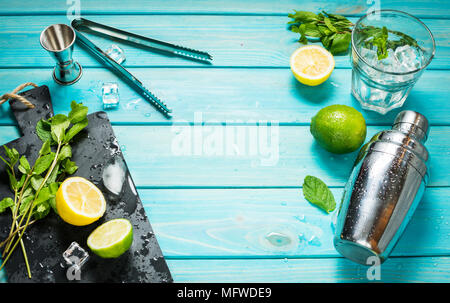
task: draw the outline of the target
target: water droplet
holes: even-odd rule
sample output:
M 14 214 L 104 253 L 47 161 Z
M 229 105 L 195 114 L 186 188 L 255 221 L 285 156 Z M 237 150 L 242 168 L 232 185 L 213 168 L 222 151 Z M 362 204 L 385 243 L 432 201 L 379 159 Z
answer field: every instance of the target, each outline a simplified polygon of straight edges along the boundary
M 306 222 L 305 215 L 301 214 L 303 215 L 297 216 L 295 216 L 296 219 L 301 222 Z
M 97 111 L 96 116 L 101 119 L 105 119 L 107 118 L 107 114 L 103 112 L 98 112 Z
M 320 240 L 317 236 L 313 235 L 308 242 L 308 244 L 312 245 L 313 246 L 321 246 L 321 244 Z

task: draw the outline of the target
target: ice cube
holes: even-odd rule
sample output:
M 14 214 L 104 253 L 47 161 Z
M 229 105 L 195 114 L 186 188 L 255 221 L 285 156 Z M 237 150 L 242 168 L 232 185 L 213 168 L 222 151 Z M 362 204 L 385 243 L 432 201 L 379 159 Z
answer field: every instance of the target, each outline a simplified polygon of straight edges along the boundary
M 118 63 L 120 64 L 124 62 L 126 59 L 123 49 L 118 46 L 119 45 L 113 44 L 105 51 L 106 54 Z
M 360 50 L 360 54 L 363 59 L 369 64 L 373 66 L 377 64 L 378 59 L 376 50 L 369 49 L 362 47 Z
M 386 72 L 403 72 L 404 70 L 400 63 L 395 55 L 394 50 L 388 48 L 387 53 L 388 51 L 388 56 L 385 58 L 381 60 L 377 60 L 376 66 L 380 69 Z
M 103 108 L 106 109 L 110 109 L 118 107 L 119 103 L 119 95 L 118 84 L 114 82 L 107 82 L 102 84 L 102 94 Z
M 422 63 L 422 57 L 419 51 L 415 48 L 408 45 L 406 45 L 397 48 L 394 54 L 399 63 L 406 72 L 418 69 L 421 67 Z
M 122 192 L 122 188 L 125 181 L 126 173 L 126 168 L 125 164 L 120 157 L 115 157 L 115 159 L 108 165 L 104 169 L 102 173 L 103 183 L 108 190 L 113 194 L 118 195 Z
M 73 267 L 78 270 L 80 270 L 82 266 L 86 263 L 89 257 L 89 256 L 88 252 L 81 247 L 77 242 L 72 242 L 66 251 L 63 252 L 63 258 L 66 262 L 66 263 L 69 267 Z

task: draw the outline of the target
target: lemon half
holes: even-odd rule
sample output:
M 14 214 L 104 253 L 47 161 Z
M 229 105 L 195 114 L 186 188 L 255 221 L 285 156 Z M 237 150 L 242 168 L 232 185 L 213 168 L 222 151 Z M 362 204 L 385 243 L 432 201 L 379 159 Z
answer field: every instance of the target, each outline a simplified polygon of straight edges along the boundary
M 106 209 L 106 201 L 101 191 L 92 183 L 86 179 L 81 177 L 72 177 L 66 179 L 60 186 L 56 195 L 56 208 L 59 215 L 65 222 L 73 225 L 82 226 L 90 224 L 102 217 Z
M 335 62 L 332 54 L 323 47 L 316 45 L 308 45 L 299 48 L 291 55 L 290 64 L 291 69 L 296 79 L 300 82 L 306 85 L 313 86 L 319 85 L 328 79 L 334 69 Z

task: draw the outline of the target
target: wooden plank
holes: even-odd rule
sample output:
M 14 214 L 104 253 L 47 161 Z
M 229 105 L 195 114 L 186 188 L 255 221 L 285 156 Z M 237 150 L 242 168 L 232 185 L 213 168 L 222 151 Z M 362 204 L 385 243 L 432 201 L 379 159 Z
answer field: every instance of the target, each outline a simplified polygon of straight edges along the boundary
M 329 259 L 309 259 L 241 260 L 167 260 L 175 282 L 191 282 L 220 283 L 233 282 L 237 283 L 254 282 L 299 283 L 372 282 L 366 278 L 369 267 L 356 264 L 342 258 L 333 258 Z M 394 283 L 403 282 L 447 282 L 450 278 L 450 257 L 421 257 L 419 258 L 392 258 L 381 265 L 380 272 L 381 282 L 390 282 Z
M 333 244 L 334 229 L 332 226 L 335 221 L 339 204 L 334 213 L 328 215 L 305 200 L 300 188 L 295 189 L 140 189 L 139 193 L 165 256 L 172 258 L 242 258 L 261 258 L 270 257 L 274 258 L 335 257 L 341 256 L 335 251 Z M 428 188 L 411 221 L 391 256 L 425 256 L 450 255 L 450 214 L 444 210 L 449 208 L 450 188 Z M 337 203 L 340 203 L 343 188 L 332 188 Z
M 207 51 L 214 57 L 211 67 L 289 67 L 289 59 L 294 50 L 301 46 L 297 41 L 300 35 L 288 31 L 286 23 L 290 19 L 285 16 L 196 16 L 189 15 L 97 16 L 87 16 L 92 20 L 146 36 L 197 49 Z M 41 16 L 37 18 L 31 18 L 27 16 L 8 16 L 0 18 L 0 41 L 2 45 L 0 52 L 0 67 L 53 67 L 55 63 L 39 44 L 39 37 L 42 30 L 49 25 L 57 23 L 66 23 L 70 21 L 64 16 Z M 202 67 L 209 67 L 204 64 L 184 59 L 157 54 L 122 43 L 118 43 L 124 50 L 127 59 L 123 65 L 127 67 L 141 66 Z M 450 20 L 440 19 L 425 19 L 424 22 L 429 26 L 435 37 L 437 45 L 437 54 L 428 68 L 435 69 L 450 69 L 450 42 L 448 32 Z M 73 56 L 84 67 L 97 67 L 101 64 L 77 45 Z M 345 55 L 335 56 L 337 68 L 350 68 L 350 63 L 349 57 Z M 112 44 L 111 40 L 88 35 L 100 48 L 105 49 Z M 354 17 L 350 20 L 356 21 Z
M 25 81 L 32 81 L 40 85 L 49 85 L 55 112 L 68 113 L 71 100 L 81 101 L 89 107 L 90 112 L 102 110 L 101 95 L 102 82 L 119 82 L 120 109 L 107 111 L 111 121 L 115 124 L 131 123 L 136 124 L 167 124 L 185 121 L 193 122 L 196 114 L 201 114 L 203 122 L 224 121 L 230 120 L 246 122 L 253 120 L 277 121 L 281 124 L 308 124 L 320 108 L 333 104 L 343 104 L 355 107 L 362 112 L 368 125 L 391 125 L 399 111 L 409 109 L 417 111 L 425 115 L 433 125 L 449 125 L 448 112 L 449 108 L 447 87 L 450 80 L 450 74 L 446 71 L 426 70 L 413 89 L 404 106 L 383 116 L 374 112 L 362 110 L 359 104 L 350 94 L 351 70 L 335 70 L 328 81 L 318 87 L 308 87 L 298 83 L 288 69 L 196 69 L 192 68 L 180 69 L 155 68 L 149 69 L 130 69 L 146 86 L 169 105 L 173 109 L 174 117 L 171 121 L 166 119 L 115 75 L 108 70 L 100 69 L 86 68 L 80 81 L 76 84 L 64 87 L 56 84 L 51 77 L 51 69 L 0 69 L 0 93 L 6 93 Z M 0 107 L 0 124 L 7 125 L 16 123 L 6 103 Z
M 309 131 L 309 126 L 283 126 L 275 127 L 239 125 L 217 125 L 205 127 L 183 126 L 115 126 L 114 130 L 137 186 L 156 187 L 293 187 L 298 187 L 306 175 L 319 176 L 329 186 L 343 186 L 347 180 L 357 152 L 344 155 L 335 155 L 327 152 L 315 142 Z M 450 143 L 447 139 L 450 135 L 450 126 L 436 126 L 431 129 L 431 133 L 426 145 L 431 155 L 430 164 L 431 176 L 429 186 L 450 186 Z M 18 137 L 17 129 L 12 126 L 3 126 L 0 136 L 0 145 Z M 374 134 L 386 127 L 369 126 L 367 140 Z M 216 140 L 217 148 L 213 145 Z
M 334 155 L 327 152 L 317 145 L 309 131 L 309 126 L 285 126 L 270 128 L 266 130 L 263 126 L 259 128 L 248 126 L 216 126 L 201 128 L 195 128 L 191 126 L 173 127 L 131 127 L 119 126 L 114 128 L 118 139 L 125 152 L 125 156 L 135 177 L 137 184 L 152 186 L 264 186 L 292 186 L 297 187 L 306 174 L 321 176 L 329 186 L 341 186 L 347 181 L 351 166 L 356 156 L 356 152 L 345 155 Z M 450 127 L 436 127 L 432 129 L 427 147 L 431 154 L 430 167 L 431 171 L 430 186 L 450 186 L 449 170 L 450 160 L 449 154 L 450 142 L 446 139 L 450 134 Z M 224 138 L 223 149 L 216 149 L 209 143 L 216 138 Z M 257 138 L 252 135 L 253 130 L 258 133 L 260 147 L 252 144 L 252 140 L 246 141 L 248 137 Z M 367 139 L 380 130 L 385 127 L 369 127 Z M 191 133 L 191 149 L 187 144 L 178 149 L 180 143 L 188 142 L 189 133 Z M 233 131 L 240 141 L 226 143 L 226 140 L 233 141 Z M 265 141 L 265 134 L 274 136 L 272 141 Z M 253 155 L 247 146 L 257 147 Z M 207 143 L 203 143 L 204 149 L 198 138 L 202 138 Z M 206 134 L 197 136 L 197 132 Z M 213 178 L 210 172 L 216 172 Z M 188 155 L 181 155 L 185 150 Z
M 325 10 L 330 12 L 348 15 L 361 15 L 366 13 L 368 9 L 394 9 L 403 10 L 419 16 L 436 17 L 450 17 L 448 3 L 444 0 L 430 2 L 425 0 L 412 0 L 407 3 L 394 0 L 388 0 L 368 2 L 363 0 L 348 0 L 336 2 L 321 0 L 304 2 L 300 3 L 295 0 L 274 1 L 266 0 L 247 2 L 235 0 L 217 0 L 173 1 L 155 0 L 143 2 L 136 0 L 123 2 L 119 0 L 101 1 L 62 1 L 55 0 L 40 1 L 24 0 L 26 1 L 9 1 L 0 4 L 0 14 L 67 14 L 67 10 L 79 2 L 82 14 L 155 14 L 168 13 L 181 14 L 185 13 L 190 14 L 266 14 L 270 15 L 283 14 L 293 9 L 315 11 Z

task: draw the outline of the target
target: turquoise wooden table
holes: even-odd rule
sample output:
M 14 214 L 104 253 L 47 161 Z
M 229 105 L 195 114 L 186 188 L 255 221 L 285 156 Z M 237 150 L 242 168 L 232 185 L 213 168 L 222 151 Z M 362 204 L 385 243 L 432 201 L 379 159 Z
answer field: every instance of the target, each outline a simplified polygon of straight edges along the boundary
M 286 29 L 287 15 L 293 9 L 339 13 L 355 20 L 369 9 L 365 0 L 327 1 L 262 0 L 258 1 L 162 1 L 76 1 L 36 0 L 12 1 L 0 0 L 0 93 L 6 93 L 27 80 L 50 87 L 55 112 L 68 113 L 70 100 L 83 101 L 91 112 L 102 110 L 101 95 L 102 82 L 112 81 L 120 84 L 120 109 L 107 111 L 163 252 L 176 282 L 366 282 L 367 267 L 355 264 L 341 257 L 333 248 L 331 223 L 334 214 L 327 215 L 308 203 L 302 196 L 301 185 L 306 175 L 318 176 L 329 185 L 338 201 L 356 154 L 332 155 L 317 146 L 309 132 L 310 119 L 320 108 L 333 104 L 351 105 L 362 112 L 368 125 L 368 138 L 391 124 L 399 109 L 384 116 L 362 110 L 350 93 L 351 70 L 348 56 L 336 56 L 336 68 L 328 81 L 317 87 L 306 87 L 296 82 L 289 68 L 289 55 L 298 47 L 297 36 Z M 427 146 L 431 155 L 431 179 L 424 198 L 390 259 L 381 266 L 381 280 L 388 282 L 450 282 L 450 117 L 449 90 L 450 74 L 450 0 L 373 1 L 375 6 L 406 11 L 421 18 L 432 31 L 437 43 L 436 57 L 412 91 L 403 108 L 419 111 L 428 117 L 432 126 Z M 126 57 L 125 66 L 174 109 L 174 118 L 169 122 L 123 82 L 76 45 L 74 56 L 85 70 L 79 83 L 67 87 L 57 86 L 50 77 L 54 62 L 39 44 L 39 34 L 49 24 L 68 23 L 67 13 L 76 10 L 77 2 L 86 18 L 143 35 L 207 51 L 214 56 L 213 65 L 207 65 L 148 52 L 122 44 Z M 19 133 L 8 105 L 0 107 L 0 145 L 18 137 Z M 105 50 L 112 42 L 93 36 L 94 41 Z M 265 145 L 252 141 L 256 134 L 270 144 Z

